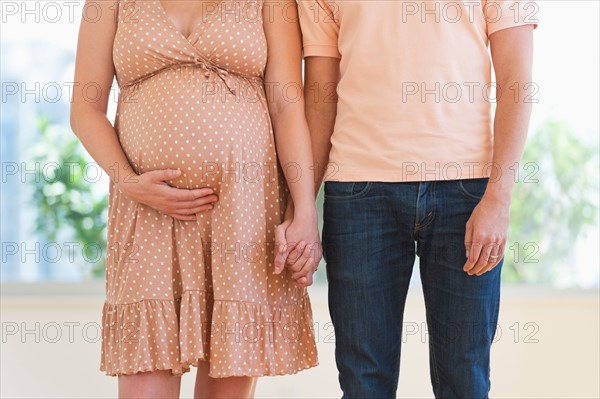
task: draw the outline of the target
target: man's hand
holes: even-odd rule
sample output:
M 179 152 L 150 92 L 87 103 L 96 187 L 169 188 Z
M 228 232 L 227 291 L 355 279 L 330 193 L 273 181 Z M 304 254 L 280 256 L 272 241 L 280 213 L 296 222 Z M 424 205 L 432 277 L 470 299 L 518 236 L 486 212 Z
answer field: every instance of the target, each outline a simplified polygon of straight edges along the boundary
M 466 225 L 465 245 L 467 257 L 467 261 L 464 266 L 464 270 L 467 274 L 480 276 L 495 267 L 502 259 L 506 245 L 509 222 L 509 213 L 510 203 L 497 200 L 498 199 L 484 196 L 474 210 Z
M 516 96 L 506 95 L 498 97 L 494 123 L 493 164 L 500 173 L 496 176 L 492 173 L 485 194 L 473 212 L 466 226 L 465 244 L 468 259 L 463 269 L 470 275 L 481 275 L 495 267 L 502 259 L 507 239 L 510 202 L 514 179 L 508 171 L 518 162 L 522 154 L 526 139 L 532 103 L 525 100 L 532 90 L 533 28 L 532 24 L 498 30 L 490 36 L 492 59 L 498 87 L 503 89 L 516 88 Z
M 283 272 L 284 268 L 288 268 L 292 274 L 292 278 L 299 287 L 306 287 L 312 285 L 313 281 L 313 275 L 322 257 L 322 250 L 317 226 L 316 215 L 313 217 L 299 217 L 295 219 L 287 217 L 282 224 L 276 227 L 275 234 L 275 268 L 274 273 L 278 274 Z

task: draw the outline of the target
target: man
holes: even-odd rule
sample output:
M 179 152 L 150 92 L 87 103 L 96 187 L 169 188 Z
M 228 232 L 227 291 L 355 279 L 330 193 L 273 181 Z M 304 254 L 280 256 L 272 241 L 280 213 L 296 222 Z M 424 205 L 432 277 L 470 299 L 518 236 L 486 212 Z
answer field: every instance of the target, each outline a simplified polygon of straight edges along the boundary
M 323 245 L 329 289 L 329 304 L 336 337 L 336 362 L 344 397 L 395 398 L 398 382 L 403 312 L 414 261 L 418 254 L 427 315 L 431 380 L 436 398 L 487 398 L 490 388 L 490 348 L 496 329 L 499 307 L 501 270 L 509 222 L 509 209 L 516 168 L 524 147 L 531 110 L 533 31 L 536 25 L 536 3 L 524 1 L 395 1 L 299 0 L 300 21 L 304 39 L 306 109 L 318 171 L 318 187 L 325 180 Z M 491 85 L 492 62 L 496 73 L 496 85 Z M 492 122 L 492 103 L 497 104 Z

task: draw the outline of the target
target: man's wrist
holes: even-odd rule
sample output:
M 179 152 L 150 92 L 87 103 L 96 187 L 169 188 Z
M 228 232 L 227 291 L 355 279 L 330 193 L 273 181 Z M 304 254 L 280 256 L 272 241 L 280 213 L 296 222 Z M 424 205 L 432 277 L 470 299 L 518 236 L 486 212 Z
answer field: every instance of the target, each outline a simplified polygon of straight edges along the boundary
M 512 200 L 512 185 L 503 187 L 495 184 L 496 183 L 489 183 L 487 188 L 484 194 L 484 198 L 503 205 L 509 206 Z

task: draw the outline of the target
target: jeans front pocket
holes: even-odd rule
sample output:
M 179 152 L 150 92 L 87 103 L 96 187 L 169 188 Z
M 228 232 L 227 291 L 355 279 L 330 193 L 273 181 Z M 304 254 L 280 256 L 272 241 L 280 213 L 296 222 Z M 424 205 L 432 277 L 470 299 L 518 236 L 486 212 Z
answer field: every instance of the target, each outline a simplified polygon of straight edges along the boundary
M 474 201 L 480 201 L 484 194 L 488 184 L 489 178 L 487 177 L 478 178 L 466 179 L 457 180 L 458 189 L 463 196 L 467 199 Z
M 348 200 L 360 198 L 368 194 L 373 183 L 371 182 L 350 182 L 326 181 L 324 189 L 324 196 L 326 200 L 337 201 L 344 200 Z

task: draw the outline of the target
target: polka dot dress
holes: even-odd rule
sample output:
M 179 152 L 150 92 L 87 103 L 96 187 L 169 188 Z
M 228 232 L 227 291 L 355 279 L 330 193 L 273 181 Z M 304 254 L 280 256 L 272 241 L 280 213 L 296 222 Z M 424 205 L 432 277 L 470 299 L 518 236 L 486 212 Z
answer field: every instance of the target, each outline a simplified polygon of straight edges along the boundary
M 289 375 L 318 364 L 310 303 L 306 288 L 296 288 L 288 272 L 273 275 L 274 229 L 281 220 L 288 190 L 276 157 L 272 125 L 267 112 L 263 76 L 266 59 L 266 45 L 262 17 L 262 1 L 224 0 L 186 37 L 176 29 L 159 0 L 120 0 L 118 6 L 118 27 L 114 43 L 113 55 L 120 92 L 115 127 L 126 155 L 137 173 L 168 168 L 180 168 L 182 175 L 168 183 L 177 188 L 212 188 L 219 198 L 213 210 L 197 214 L 197 221 L 180 221 L 125 197 L 112 181 L 110 186 L 106 297 L 102 313 L 103 334 L 100 370 L 111 376 L 157 370 L 171 370 L 176 376 L 187 372 L 200 361 L 208 361 L 210 377 Z

